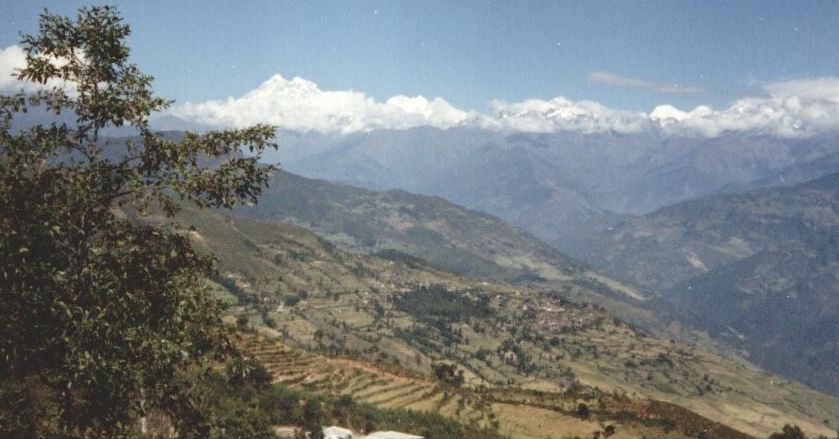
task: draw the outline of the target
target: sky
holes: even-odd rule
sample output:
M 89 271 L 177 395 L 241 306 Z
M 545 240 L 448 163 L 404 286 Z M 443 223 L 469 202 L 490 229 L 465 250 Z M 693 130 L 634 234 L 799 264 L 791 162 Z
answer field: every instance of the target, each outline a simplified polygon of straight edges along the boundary
M 230 97 L 236 102 L 255 92 L 269 100 L 260 111 L 274 111 L 280 96 L 287 101 L 306 90 L 321 97 L 302 106 L 336 105 L 330 120 L 356 118 L 351 112 L 363 107 L 365 121 L 345 121 L 345 125 L 366 127 L 392 124 L 392 109 L 368 108 L 367 101 L 386 106 L 391 98 L 422 96 L 429 102 L 395 101 L 395 110 L 447 121 L 437 125 L 456 124 L 480 115 L 505 113 L 515 103 L 549 102 L 559 97 L 571 103 L 570 113 L 594 109 L 579 102 L 599 105 L 598 110 L 623 112 L 668 115 L 679 121 L 729 109 L 745 99 L 772 97 L 771 88 L 795 81 L 818 80 L 832 91 L 833 85 L 822 80 L 839 77 L 839 24 L 839 2 L 663 1 L 543 1 L 165 1 L 114 1 L 134 31 L 129 41 L 134 62 L 156 78 L 155 89 L 160 94 L 190 106 L 178 116 L 230 125 L 237 115 L 218 113 Z M 68 16 L 87 2 L 0 0 L 0 51 L 19 42 L 19 31 L 36 32 L 38 14 L 45 8 Z M 285 121 L 302 107 L 286 108 Z M 241 110 L 243 104 L 225 107 L 228 113 Z

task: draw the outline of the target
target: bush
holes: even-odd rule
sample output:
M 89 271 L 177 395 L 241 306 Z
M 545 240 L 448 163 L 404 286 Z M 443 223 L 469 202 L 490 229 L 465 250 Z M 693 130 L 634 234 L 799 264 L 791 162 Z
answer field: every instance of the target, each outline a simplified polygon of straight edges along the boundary
M 769 439 L 806 439 L 806 435 L 804 433 L 797 425 L 792 425 L 786 424 L 782 429 L 782 431 L 774 433 L 769 436 Z
M 580 403 L 577 408 L 576 412 L 577 416 L 581 418 L 582 419 L 588 419 L 590 415 L 590 410 L 588 406 L 584 403 Z
M 259 387 L 265 387 L 273 381 L 273 377 L 268 371 L 262 363 L 255 359 L 244 357 L 237 357 L 228 364 L 226 369 L 226 373 L 228 380 L 232 385 L 239 386 L 251 385 Z
M 292 307 L 299 303 L 300 301 L 300 297 L 296 295 L 286 295 L 283 300 L 283 304 L 288 307 Z
M 432 364 L 433 375 L 436 379 L 444 383 L 457 388 L 463 384 L 465 380 L 463 371 L 458 369 L 453 365 L 442 363 Z

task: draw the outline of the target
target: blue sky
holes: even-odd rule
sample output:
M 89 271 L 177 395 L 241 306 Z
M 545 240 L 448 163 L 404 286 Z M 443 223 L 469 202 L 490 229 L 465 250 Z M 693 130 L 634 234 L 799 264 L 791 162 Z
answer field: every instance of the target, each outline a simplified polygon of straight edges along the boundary
M 783 80 L 836 75 L 839 69 L 836 45 L 839 40 L 839 2 L 672 2 L 566 2 L 390 1 L 314 2 L 249 1 L 133 2 L 115 2 L 135 31 L 130 41 L 136 63 L 157 78 L 156 90 L 179 101 L 197 101 L 243 95 L 274 74 L 311 80 L 326 90 L 360 90 L 380 100 L 397 94 L 440 96 L 459 108 L 484 110 L 491 99 L 514 100 L 563 96 L 573 100 L 590 99 L 615 108 L 646 111 L 663 102 L 690 109 L 699 104 L 723 106 L 741 96 L 761 92 L 761 84 Z M 19 30 L 34 31 L 39 11 L 44 7 L 69 15 L 84 1 L 47 2 L 6 0 L 0 2 L 0 48 L 17 43 Z M 593 71 L 650 82 L 700 87 L 701 93 L 676 95 L 643 88 L 620 86 L 590 81 Z

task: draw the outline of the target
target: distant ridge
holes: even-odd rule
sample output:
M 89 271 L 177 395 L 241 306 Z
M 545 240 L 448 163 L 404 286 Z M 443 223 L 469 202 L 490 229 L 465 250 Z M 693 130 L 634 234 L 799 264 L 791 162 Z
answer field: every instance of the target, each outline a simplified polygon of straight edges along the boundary
M 834 341 L 839 325 L 839 174 L 833 174 L 815 180 L 785 187 L 757 189 L 743 194 L 716 195 L 671 206 L 624 222 L 594 241 L 590 263 L 628 282 L 661 292 L 662 298 L 678 304 L 693 317 L 693 322 L 731 345 L 748 351 L 759 365 L 794 378 L 820 389 L 839 394 L 839 347 Z
M 435 266 L 474 277 L 511 282 L 533 280 L 557 280 L 585 270 L 585 266 L 570 259 L 523 231 L 513 227 L 490 215 L 458 206 L 440 198 L 412 194 L 401 190 L 373 191 L 321 180 L 309 179 L 283 171 L 278 171 L 257 206 L 234 210 L 236 215 L 265 220 L 292 222 L 315 231 L 342 248 L 367 253 L 395 250 L 420 258 Z

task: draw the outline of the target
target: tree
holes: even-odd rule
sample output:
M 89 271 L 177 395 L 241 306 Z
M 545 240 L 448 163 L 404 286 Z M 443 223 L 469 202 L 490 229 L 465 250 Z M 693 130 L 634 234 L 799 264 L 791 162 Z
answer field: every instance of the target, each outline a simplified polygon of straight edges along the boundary
M 313 335 L 313 339 L 319 344 L 320 344 L 325 334 L 323 330 L 319 328 L 314 331 Z
M 184 134 L 181 140 L 166 139 L 149 129 L 149 116 L 172 103 L 152 94 L 152 79 L 129 62 L 129 49 L 124 42 L 131 30 L 112 7 L 81 8 L 75 20 L 43 12 L 38 34 L 22 36 L 27 65 L 16 76 L 37 86 L 35 91 L 0 97 L 0 316 L 0 436 L 23 436 L 50 433 L 110 436 L 128 435 L 133 421 L 155 408 L 167 413 L 182 435 L 203 435 L 209 428 L 191 400 L 188 370 L 229 349 L 229 334 L 221 320 L 222 304 L 207 293 L 203 280 L 212 272 L 213 260 L 196 252 L 180 226 L 173 219 L 183 201 L 203 207 L 231 207 L 240 202 L 255 202 L 274 168 L 258 164 L 261 152 L 273 146 L 274 128 L 262 124 L 245 129 Z M 33 107 L 76 120 L 12 129 L 15 119 Z M 156 227 L 118 213 L 135 211 L 140 217 L 157 208 L 170 220 L 171 227 Z M 133 141 L 119 142 L 102 138 L 101 131 L 110 127 L 131 127 L 137 134 Z
M 271 384 L 274 378 L 261 362 L 254 358 L 241 356 L 236 356 L 233 360 L 228 363 L 226 370 L 228 382 L 238 387 L 246 385 L 252 385 L 259 388 L 263 388 Z
M 316 398 L 310 398 L 306 400 L 303 410 L 303 423 L 304 427 L 310 434 L 310 439 L 323 439 L 323 434 L 322 426 L 324 419 L 324 415 L 320 400 Z
M 365 434 L 367 434 L 371 433 L 376 429 L 375 424 L 372 418 L 368 417 L 365 422 L 365 425 L 363 430 Z
M 434 363 L 432 366 L 432 371 L 435 378 L 440 381 L 448 385 L 458 388 L 464 384 L 465 380 L 464 374 L 462 370 L 458 370 L 456 366 L 445 363 Z
M 590 410 L 588 406 L 584 403 L 579 403 L 576 412 L 577 416 L 578 416 L 583 419 L 588 419 L 590 415 Z
M 247 314 L 241 314 L 236 317 L 236 325 L 239 330 L 247 330 L 249 327 L 250 323 L 249 318 Z
M 799 426 L 786 424 L 783 427 L 781 432 L 772 433 L 769 437 L 769 439 L 806 439 L 806 436 Z

